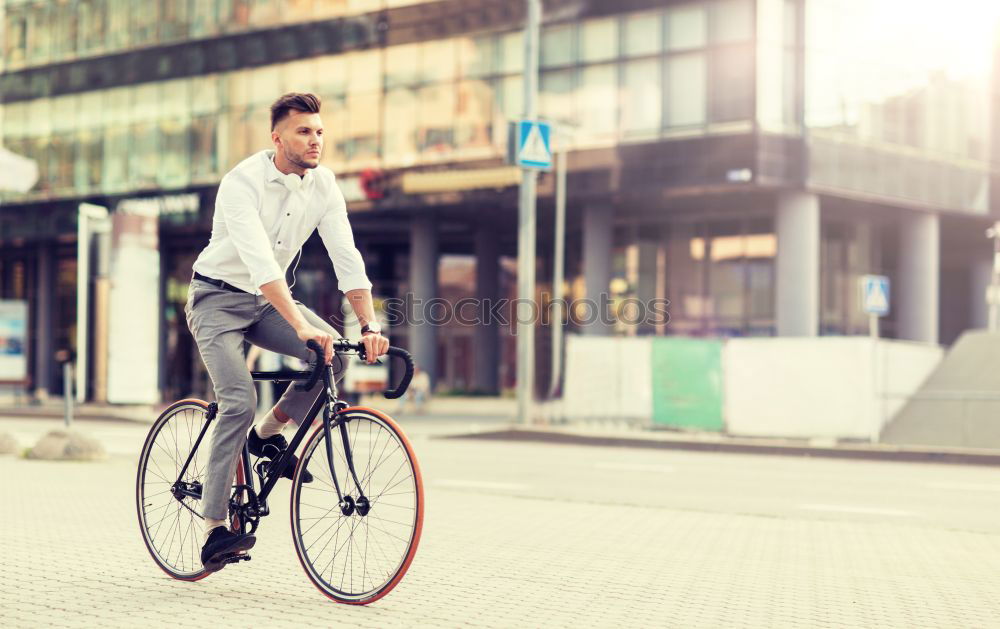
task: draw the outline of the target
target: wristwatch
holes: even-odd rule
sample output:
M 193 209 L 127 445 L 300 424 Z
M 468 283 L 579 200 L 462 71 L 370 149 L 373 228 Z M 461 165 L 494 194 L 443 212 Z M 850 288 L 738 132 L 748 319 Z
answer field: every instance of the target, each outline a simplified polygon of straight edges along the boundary
M 362 336 L 369 334 L 381 334 L 382 331 L 381 326 L 378 322 L 371 322 L 365 324 L 361 329 Z

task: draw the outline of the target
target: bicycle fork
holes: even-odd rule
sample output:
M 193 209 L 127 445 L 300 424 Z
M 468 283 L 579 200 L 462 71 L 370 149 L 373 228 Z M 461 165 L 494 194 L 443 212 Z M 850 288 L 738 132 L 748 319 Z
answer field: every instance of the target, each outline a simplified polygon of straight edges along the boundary
M 325 448 L 332 479 L 337 493 L 341 510 L 345 516 L 349 516 L 356 511 L 361 516 L 367 515 L 370 509 L 370 504 L 356 473 L 347 427 L 346 417 L 341 415 L 347 404 L 337 399 L 337 389 L 332 366 L 328 366 L 326 372 L 327 398 L 328 402 L 324 409 L 324 415 L 323 424 Z M 338 427 L 344 450 L 344 456 L 349 472 L 357 490 L 357 499 L 353 498 L 341 490 L 335 469 L 332 442 L 333 437 L 331 423 L 335 423 Z

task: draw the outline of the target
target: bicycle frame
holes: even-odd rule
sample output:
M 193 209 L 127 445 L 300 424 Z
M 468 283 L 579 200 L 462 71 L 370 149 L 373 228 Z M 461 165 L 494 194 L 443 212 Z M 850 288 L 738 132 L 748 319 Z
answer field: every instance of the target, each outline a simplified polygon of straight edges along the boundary
M 246 491 L 249 500 L 245 503 L 233 505 L 239 517 L 240 533 L 247 533 L 248 520 L 251 527 L 250 532 L 255 531 L 260 517 L 268 515 L 267 499 L 280 477 L 276 470 L 283 470 L 306 436 L 316 417 L 322 410 L 327 460 L 338 498 L 338 504 L 347 516 L 356 509 L 363 515 L 367 514 L 369 504 L 355 470 L 346 424 L 339 416 L 348 405 L 337 397 L 338 393 L 332 365 L 326 365 L 321 374 L 322 388 L 286 449 L 281 456 L 264 469 L 263 484 L 258 494 L 254 487 L 254 474 L 250 464 L 250 453 L 245 442 L 240 454 L 244 471 L 244 482 L 236 488 L 237 493 Z M 358 492 L 358 499 L 353 499 L 343 493 L 335 470 L 332 443 L 332 430 L 333 426 L 339 426 L 348 468 Z M 191 451 L 174 484 L 174 494 L 179 500 L 182 495 L 201 500 L 201 487 L 194 487 L 182 482 L 188 467 L 216 415 L 213 402 L 205 423 Z M 291 382 L 308 380 L 313 372 L 293 371 L 252 371 L 251 376 L 254 381 Z

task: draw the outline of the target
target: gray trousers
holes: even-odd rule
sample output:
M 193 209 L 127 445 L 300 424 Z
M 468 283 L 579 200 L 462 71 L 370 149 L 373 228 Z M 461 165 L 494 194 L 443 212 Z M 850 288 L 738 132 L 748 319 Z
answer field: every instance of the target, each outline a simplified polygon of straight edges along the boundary
M 292 327 L 263 296 L 228 291 L 196 279 L 191 282 L 185 310 L 188 324 L 213 383 L 219 410 L 215 423 L 202 500 L 202 514 L 207 518 L 222 520 L 227 518 L 229 498 L 239 455 L 255 416 L 257 401 L 256 391 L 243 352 L 244 340 L 264 349 L 314 362 L 314 355 L 297 336 Z M 294 385 L 288 387 L 277 404 L 281 411 L 300 423 L 323 389 L 318 383 L 311 391 L 298 391 Z M 297 305 L 310 324 L 339 338 L 339 333 L 320 317 L 296 300 Z M 343 376 L 341 362 L 334 359 L 338 379 Z

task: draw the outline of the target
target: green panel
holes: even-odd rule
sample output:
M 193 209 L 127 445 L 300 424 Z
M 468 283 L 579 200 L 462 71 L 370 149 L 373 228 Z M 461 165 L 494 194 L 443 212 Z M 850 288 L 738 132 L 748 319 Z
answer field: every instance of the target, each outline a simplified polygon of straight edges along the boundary
M 722 400 L 722 369 L 721 365 L 722 341 L 671 337 L 658 337 L 653 339 L 652 351 L 653 425 L 712 431 L 723 431 Z

